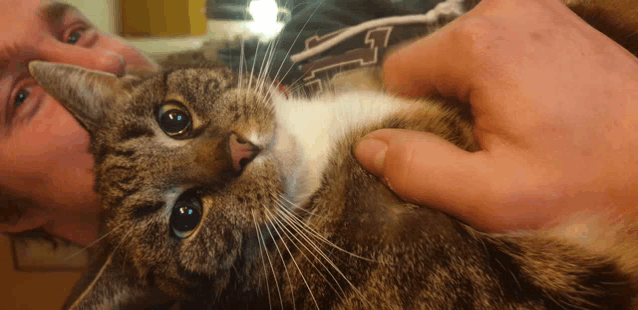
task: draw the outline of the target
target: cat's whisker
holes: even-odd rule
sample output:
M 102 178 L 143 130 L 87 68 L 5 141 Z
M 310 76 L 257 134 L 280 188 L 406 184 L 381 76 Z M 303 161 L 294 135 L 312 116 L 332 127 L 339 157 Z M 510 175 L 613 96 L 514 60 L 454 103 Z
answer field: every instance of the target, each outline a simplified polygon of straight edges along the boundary
M 245 52 L 245 38 L 242 36 L 240 40 L 240 54 L 238 74 L 238 86 L 240 94 L 242 92 L 243 80 L 244 72 Z
M 117 245 L 113 250 L 112 253 L 115 253 L 118 249 L 127 239 L 130 234 L 135 230 L 134 227 L 130 227 L 132 228 L 125 234 Z M 125 255 L 127 254 L 125 251 Z
M 263 242 L 264 247 L 264 251 L 269 262 L 275 283 L 275 287 L 277 290 L 279 296 L 280 302 L 280 304 L 283 310 L 283 296 L 282 298 L 280 287 L 277 278 L 277 274 L 275 271 L 274 266 L 269 254 L 268 255 L 268 250 L 265 243 L 265 239 L 262 232 L 261 235 L 261 239 Z M 271 234 L 267 224 L 266 227 L 267 228 L 272 240 L 274 240 L 274 236 Z M 256 219 L 254 215 L 254 210 L 252 213 L 255 224 L 256 223 Z M 276 241 L 275 244 L 276 246 Z
M 268 58 L 267 69 L 264 75 L 265 77 L 262 83 L 264 83 L 269 80 L 270 72 L 274 62 L 277 50 L 277 47 L 279 47 L 280 39 L 281 37 L 278 35 L 270 41 L 272 43 L 270 43 L 272 47 L 269 54 Z
M 301 236 L 307 239 L 307 241 L 325 260 L 351 287 L 361 298 L 365 302 L 369 304 L 372 308 L 372 305 L 365 297 L 361 292 L 346 276 L 340 269 L 332 260 L 331 258 L 326 255 L 323 251 L 310 240 L 306 236 L 302 231 L 298 231 Z M 321 263 L 320 259 L 319 261 L 323 267 L 324 266 L 330 275 L 335 281 L 341 290 L 345 297 L 345 293 L 339 283 L 334 277 L 327 267 Z M 283 213 L 279 213 L 284 217 L 287 216 Z M 334 247 L 338 247 L 336 245 L 332 244 Z M 353 254 L 346 251 L 349 254 Z
M 275 217 L 275 219 L 279 224 L 282 229 L 282 231 L 286 232 L 295 238 L 299 244 L 301 244 L 327 272 L 337 285 L 342 294 L 345 296 L 345 292 L 331 271 L 326 265 L 322 263 L 322 260 L 313 253 L 313 249 L 318 252 L 327 261 L 331 262 L 329 258 L 306 236 L 302 232 L 297 230 L 297 232 L 312 248 L 308 248 L 303 242 L 296 237 L 294 233 L 289 230 L 288 229 L 286 224 L 281 222 L 282 219 L 286 220 L 285 216 L 279 218 Z M 324 279 L 329 286 L 337 293 L 339 293 L 325 277 L 312 261 L 309 260 L 305 254 L 304 254 L 310 263 Z M 278 213 L 281 214 L 281 212 Z
M 278 42 L 277 38 L 269 41 L 268 48 L 267 52 L 265 53 L 259 78 L 258 95 L 262 95 L 263 92 L 267 90 L 265 87 L 266 81 L 270 80 L 269 79 L 269 74 L 274 58 Z
M 252 83 L 253 80 L 256 61 L 254 60 L 253 59 L 252 65 L 250 77 L 248 87 L 246 88 L 251 89 Z M 258 41 L 257 44 L 255 51 L 255 55 L 258 55 L 260 45 L 260 41 Z
M 290 201 L 285 198 L 282 195 L 281 199 L 276 199 L 276 203 L 285 218 L 289 221 L 294 221 L 290 223 L 304 229 L 304 231 L 310 233 L 314 237 L 321 237 L 321 235 L 312 229 L 306 222 L 317 216 L 316 212 L 312 211 L 306 210 L 292 203 L 285 203 Z M 302 220 L 299 215 L 294 212 L 299 211 L 305 212 L 308 216 L 303 218 L 306 220 Z M 289 208 L 286 204 L 293 206 L 293 209 Z M 285 201 L 280 200 L 284 199 Z
M 288 273 L 287 265 L 276 241 L 274 243 L 277 251 L 280 257 L 286 274 L 288 278 L 289 283 L 292 283 L 289 272 Z M 266 217 L 268 220 L 272 225 L 275 232 L 279 237 L 284 247 L 288 248 L 283 239 L 283 236 L 279 233 L 275 226 L 274 227 L 275 224 L 270 216 L 266 215 Z M 289 285 L 292 299 L 293 309 L 295 309 L 295 303 L 294 292 L 292 286 Z M 269 227 L 271 225 L 266 225 L 266 227 L 273 240 L 275 240 L 274 236 L 271 231 Z M 282 301 L 282 310 L 283 308 L 283 299 Z
M 253 218 L 253 222 L 254 222 L 258 240 L 260 249 L 264 249 L 259 251 L 264 269 L 263 268 L 264 274 L 264 279 L 266 282 L 266 287 L 270 309 L 272 310 L 272 302 L 270 294 L 269 281 L 268 282 L 267 270 L 268 270 L 265 263 L 264 254 L 267 250 L 264 244 L 263 248 L 262 245 L 262 239 L 260 231 L 258 227 L 256 219 L 254 213 L 255 212 L 251 210 L 251 211 Z
M 259 95 L 263 91 L 267 91 L 268 89 L 272 89 L 276 81 L 276 77 L 283 65 L 283 61 L 277 72 L 274 79 L 269 79 L 271 68 L 276 55 L 277 48 L 279 45 L 281 38 L 281 31 L 273 38 L 269 40 L 269 51 L 266 52 L 264 56 L 264 60 L 262 63 L 262 69 L 259 75 L 260 86 L 259 87 Z M 266 89 L 265 85 L 268 80 L 272 80 L 270 84 Z M 289 52 L 286 55 L 287 58 Z M 265 63 L 265 68 L 263 67 Z
M 109 235 L 118 229 L 126 223 L 121 223 L 121 224 L 117 226 L 99 238 L 89 244 L 76 252 L 64 258 L 63 260 L 68 260 L 74 257 L 87 250 L 101 241 Z
M 280 208 L 291 217 L 291 220 L 295 221 L 300 227 L 321 241 L 337 249 L 338 250 L 357 258 L 371 262 L 385 264 L 389 263 L 382 262 L 369 258 L 364 257 L 353 253 L 346 250 L 338 246 L 324 237 L 318 233 L 311 227 L 305 222 L 299 219 L 296 214 L 285 207 Z M 281 198 L 286 200 L 289 203 L 293 203 L 282 196 Z M 295 210 L 300 209 L 299 207 Z
M 256 89 L 259 97 L 261 95 L 263 84 L 263 82 L 266 78 L 269 67 L 268 65 L 270 62 L 271 57 L 270 56 L 272 52 L 270 51 L 274 51 L 274 44 L 271 42 L 269 42 L 266 48 L 266 51 L 260 65 L 259 72 L 256 83 Z
M 302 79 L 297 79 L 297 80 L 292 83 L 293 84 L 288 85 L 287 91 L 291 94 L 295 94 L 298 90 L 302 90 L 304 89 L 304 85 L 300 83 L 298 84 L 297 83 Z M 297 85 L 295 85 L 296 83 Z
M 318 304 L 306 279 L 298 265 L 293 255 L 287 247 L 288 251 L 292 261 L 299 272 L 300 275 L 305 284 L 308 289 L 310 295 L 318 309 L 320 309 L 319 308 Z M 319 271 L 309 258 L 301 251 L 300 252 L 315 269 L 315 270 Z M 288 236 L 290 237 L 294 237 L 294 235 L 289 232 Z M 268 211 L 266 208 L 264 210 Z M 277 220 L 276 217 L 275 220 Z
M 267 66 L 266 71 L 263 78 L 262 83 L 260 90 L 260 95 L 262 90 L 268 92 L 268 90 L 273 88 L 276 82 L 274 79 L 270 81 L 270 84 L 267 88 L 265 85 L 267 80 L 268 82 L 269 78 L 269 73 L 272 66 L 272 64 L 275 58 L 277 49 L 275 48 L 279 46 L 280 38 L 282 37 L 278 34 L 275 38 L 271 40 L 271 43 L 273 47 L 270 53 Z
M 108 256 L 103 266 L 84 292 L 80 294 L 74 302 L 67 309 L 77 309 L 76 307 L 83 299 L 86 295 L 90 289 L 100 278 L 105 269 L 112 261 L 114 255 L 121 245 L 127 238 L 130 233 L 134 231 L 133 226 L 123 237 L 115 248 L 111 252 Z
M 285 208 L 288 210 L 293 210 L 303 212 L 307 214 L 311 217 L 317 216 L 315 211 L 308 210 L 299 206 L 298 204 L 294 202 L 289 199 L 284 195 L 281 193 L 277 193 L 277 196 L 272 196 L 280 203 L 286 203 L 281 205 Z M 303 200 L 308 197 L 304 197 L 300 196 L 298 199 Z
M 302 27 L 298 32 L 297 35 L 291 44 L 283 60 L 287 59 L 293 48 L 295 44 L 299 38 L 302 32 L 305 28 L 316 12 L 323 4 L 325 0 L 321 0 L 317 5 L 314 10 L 310 15 Z M 294 62 L 289 68 L 283 76 L 279 79 L 279 74 L 285 62 L 286 61 L 282 62 L 273 79 L 273 83 L 274 83 L 279 80 L 283 80 L 285 79 L 285 78 L 294 67 Z M 314 33 L 316 34 L 318 30 Z
M 277 209 L 277 214 L 281 216 L 274 217 L 279 225 L 289 233 L 299 242 L 302 241 L 293 236 L 300 235 L 314 248 L 318 247 L 315 244 L 304 232 L 297 229 L 298 227 L 296 223 L 290 221 L 291 218 Z M 281 204 L 277 203 L 278 209 L 283 207 Z M 288 227 L 292 228 L 295 232 L 288 231 Z M 318 248 L 318 251 L 322 250 Z

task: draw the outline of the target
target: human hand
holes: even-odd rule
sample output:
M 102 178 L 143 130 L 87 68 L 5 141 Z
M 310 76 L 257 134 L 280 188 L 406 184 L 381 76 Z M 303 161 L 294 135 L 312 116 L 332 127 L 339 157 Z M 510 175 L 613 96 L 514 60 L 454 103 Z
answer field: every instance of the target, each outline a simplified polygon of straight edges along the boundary
M 477 153 L 468 153 L 431 134 L 399 130 L 384 129 L 371 133 L 358 144 L 355 154 L 364 167 L 382 179 L 400 196 L 409 201 L 436 207 L 465 221 L 478 229 L 493 231 L 542 228 L 560 217 L 582 211 L 608 212 L 634 216 L 638 211 L 633 198 L 638 195 L 638 123 L 638 59 L 584 22 L 557 0 L 483 0 L 477 7 L 439 31 L 393 54 L 386 62 L 384 68 L 385 82 L 388 89 L 399 94 L 420 97 L 432 94 L 457 98 L 470 104 L 475 121 L 474 134 L 483 149 Z

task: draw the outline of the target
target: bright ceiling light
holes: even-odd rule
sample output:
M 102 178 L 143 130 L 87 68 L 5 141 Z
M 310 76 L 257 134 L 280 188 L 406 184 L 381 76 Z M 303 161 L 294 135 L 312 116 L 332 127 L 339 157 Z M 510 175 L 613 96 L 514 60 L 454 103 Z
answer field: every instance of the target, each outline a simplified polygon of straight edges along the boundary
M 247 26 L 251 32 L 258 34 L 262 40 L 268 40 L 276 36 L 283 27 L 282 23 L 277 22 L 277 17 L 279 9 L 275 0 L 252 0 L 248 8 L 248 11 L 255 20 L 247 25 Z

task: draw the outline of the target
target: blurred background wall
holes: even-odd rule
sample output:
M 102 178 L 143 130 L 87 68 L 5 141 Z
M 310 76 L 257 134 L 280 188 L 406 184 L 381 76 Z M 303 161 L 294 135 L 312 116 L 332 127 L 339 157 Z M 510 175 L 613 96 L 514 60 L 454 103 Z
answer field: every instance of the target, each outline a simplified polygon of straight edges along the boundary
M 198 35 L 204 34 L 206 30 L 205 8 L 207 0 L 64 0 L 80 9 L 100 30 L 127 36 L 165 36 Z
M 120 0 L 63 0 L 66 2 L 75 6 L 89 18 L 100 30 L 112 33 L 118 33 L 118 29 L 119 17 L 118 8 Z

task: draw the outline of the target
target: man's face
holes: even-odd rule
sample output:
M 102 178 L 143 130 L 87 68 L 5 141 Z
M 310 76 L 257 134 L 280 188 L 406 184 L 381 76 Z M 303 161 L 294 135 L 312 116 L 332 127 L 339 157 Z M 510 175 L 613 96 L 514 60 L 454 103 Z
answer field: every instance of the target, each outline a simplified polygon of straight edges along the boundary
M 92 158 L 87 152 L 89 138 L 86 132 L 58 102 L 40 88 L 29 74 L 27 68 L 28 62 L 32 60 L 42 60 L 76 65 L 91 69 L 122 74 L 128 69 L 145 67 L 154 68 L 154 64 L 119 37 L 100 32 L 76 9 L 64 4 L 39 0 L 0 0 L 4 9 L 0 13 L 0 187 L 17 196 L 28 197 L 43 208 L 39 210 L 31 210 L 24 214 L 20 224 L 11 226 L 0 224 L 0 231 L 16 231 L 33 228 L 45 223 L 52 213 L 97 212 L 97 204 L 92 189 Z

